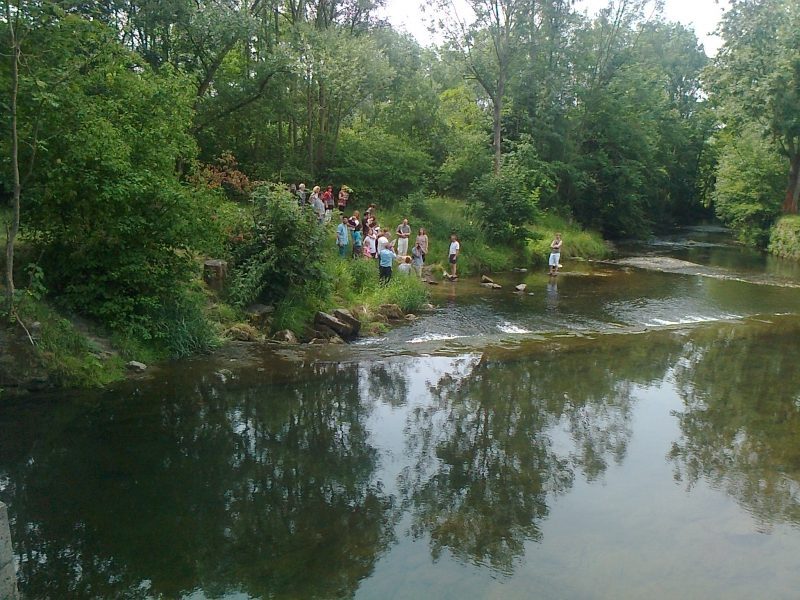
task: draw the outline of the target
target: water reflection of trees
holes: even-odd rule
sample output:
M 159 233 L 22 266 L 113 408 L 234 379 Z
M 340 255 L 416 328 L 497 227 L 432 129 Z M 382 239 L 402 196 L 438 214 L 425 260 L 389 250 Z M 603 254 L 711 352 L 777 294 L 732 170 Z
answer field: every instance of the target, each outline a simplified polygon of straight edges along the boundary
M 694 337 L 694 344 L 676 373 L 677 386 L 685 406 L 678 416 L 682 436 L 672 447 L 670 457 L 674 464 L 675 478 L 691 487 L 702 478 L 729 494 L 754 515 L 765 529 L 782 521 L 800 525 L 800 384 L 797 342 L 800 326 L 788 320 L 778 327 L 756 323 L 735 327 L 710 330 Z
M 15 484 L 4 492 L 15 516 L 13 536 L 21 559 L 21 583 L 29 598 L 111 598 L 178 597 L 200 587 L 212 597 L 237 589 L 256 597 L 331 597 L 351 595 L 392 539 L 391 502 L 375 482 L 376 450 L 368 444 L 364 423 L 369 406 L 359 398 L 358 367 L 312 367 L 300 380 L 284 386 L 261 387 L 239 392 L 223 391 L 209 381 L 196 385 L 177 381 L 170 401 L 135 396 L 104 400 L 104 406 L 71 413 L 59 430 L 41 437 L 32 448 L 21 437 L 19 441 L 29 452 L 23 461 L 8 463 L 20 455 L 0 454 L 0 467 Z
M 632 386 L 660 380 L 684 343 L 673 336 L 664 335 L 656 343 L 638 344 L 612 337 L 599 340 L 570 340 L 556 351 L 521 352 L 514 356 L 483 356 L 465 377 L 446 376 L 431 387 L 432 404 L 416 411 L 408 428 L 409 452 L 417 460 L 401 477 L 401 490 L 413 514 L 412 533 L 418 537 L 428 533 L 434 559 L 446 549 L 461 559 L 489 566 L 507 574 L 524 551 L 525 542 L 541 538 L 540 523 L 547 515 L 552 497 L 571 489 L 577 468 L 590 480 L 603 475 L 610 460 L 622 461 L 631 433 Z M 562 443 L 558 432 L 565 428 L 570 444 Z

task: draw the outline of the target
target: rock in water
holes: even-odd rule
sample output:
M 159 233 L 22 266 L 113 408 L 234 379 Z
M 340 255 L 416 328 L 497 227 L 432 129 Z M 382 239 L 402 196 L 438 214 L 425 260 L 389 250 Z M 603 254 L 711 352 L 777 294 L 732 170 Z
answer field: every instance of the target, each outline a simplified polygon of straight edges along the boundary
M 338 308 L 333 311 L 333 316 L 343 322 L 352 327 L 353 331 L 353 335 L 357 336 L 360 330 L 361 326 L 361 321 L 352 314 L 348 309 Z
M 516 291 L 521 293 L 526 291 L 527 287 L 527 285 L 525 284 L 520 284 L 514 287 Z
M 245 309 L 248 321 L 253 327 L 264 330 L 269 329 L 270 321 L 272 313 L 274 313 L 274 307 L 261 304 L 252 304 Z
M 481 279 L 481 283 L 484 284 L 493 284 L 494 282 L 492 279 L 485 275 L 482 275 Z
M 316 313 L 314 323 L 317 326 L 323 326 L 329 328 L 341 337 L 346 338 L 353 337 L 355 331 L 353 325 L 342 320 L 330 314 L 321 311 Z M 353 319 L 351 314 L 350 318 Z
M 126 368 L 133 371 L 141 373 L 147 369 L 147 365 L 143 363 L 136 361 L 130 361 L 126 364 Z
M 380 306 L 378 310 L 380 314 L 384 315 L 388 320 L 400 321 L 404 319 L 404 313 L 397 304 L 385 304 Z

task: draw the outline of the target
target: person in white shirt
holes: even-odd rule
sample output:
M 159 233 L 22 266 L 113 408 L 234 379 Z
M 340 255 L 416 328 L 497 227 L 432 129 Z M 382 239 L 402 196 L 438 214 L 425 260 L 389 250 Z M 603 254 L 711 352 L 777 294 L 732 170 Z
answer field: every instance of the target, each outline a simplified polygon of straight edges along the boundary
M 401 224 L 397 228 L 396 232 L 398 236 L 397 245 L 397 255 L 404 256 L 408 254 L 408 245 L 411 232 L 411 228 L 408 223 L 408 219 L 404 218 Z
M 364 241 L 365 250 L 370 258 L 377 258 L 377 241 L 374 229 L 370 229 L 368 234 Z
M 451 234 L 451 241 L 449 251 L 449 262 L 451 266 L 451 270 L 450 279 L 457 279 L 457 264 L 458 256 L 460 252 L 460 244 L 455 234 Z
M 549 275 L 554 276 L 558 275 L 558 270 L 560 266 L 560 255 L 563 242 L 562 241 L 560 233 L 556 233 L 555 238 L 550 244 L 551 251 L 548 262 L 549 266 Z
M 380 252 L 389 242 L 388 235 L 388 229 L 384 229 L 380 230 L 380 234 L 377 240 L 377 251 Z
M 402 262 L 398 265 L 397 269 L 398 273 L 405 275 L 411 275 L 412 271 L 412 260 L 410 256 L 405 256 Z

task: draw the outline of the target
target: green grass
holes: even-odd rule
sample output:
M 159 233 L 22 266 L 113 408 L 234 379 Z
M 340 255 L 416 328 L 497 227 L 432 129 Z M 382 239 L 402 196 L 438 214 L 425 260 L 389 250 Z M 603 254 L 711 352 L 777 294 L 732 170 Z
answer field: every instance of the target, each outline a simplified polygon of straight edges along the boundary
M 597 232 L 586 231 L 558 216 L 545 214 L 537 223 L 531 226 L 532 238 L 528 245 L 532 265 L 546 265 L 550 252 L 550 244 L 556 233 L 561 233 L 563 241 L 562 259 L 580 258 L 591 259 L 604 258 L 609 254 L 609 248 Z
M 17 312 L 20 318 L 29 327 L 34 321 L 41 324 L 39 336 L 34 350 L 55 382 L 64 387 L 92 388 L 105 386 L 124 377 L 124 362 L 120 356 L 102 357 L 102 349 L 98 347 L 77 330 L 72 323 L 42 302 L 27 297 L 21 299 L 17 305 Z
M 564 258 L 602 258 L 608 254 L 608 248 L 598 233 L 587 231 L 555 215 L 543 214 L 536 222 L 529 225 L 532 240 L 523 248 L 489 243 L 478 215 L 473 214 L 467 202 L 452 198 L 416 194 L 395 205 L 385 208 L 380 206 L 378 214 L 380 224 L 389 228 L 393 232 L 404 217 L 408 218 L 413 231 L 412 244 L 419 227 L 426 227 L 430 241 L 430 250 L 426 261 L 436 275 L 447 268 L 447 259 L 451 233 L 457 233 L 461 246 L 458 271 L 462 276 L 504 271 L 516 267 L 526 267 L 546 264 L 549 253 L 549 245 L 556 232 L 561 232 L 564 240 Z

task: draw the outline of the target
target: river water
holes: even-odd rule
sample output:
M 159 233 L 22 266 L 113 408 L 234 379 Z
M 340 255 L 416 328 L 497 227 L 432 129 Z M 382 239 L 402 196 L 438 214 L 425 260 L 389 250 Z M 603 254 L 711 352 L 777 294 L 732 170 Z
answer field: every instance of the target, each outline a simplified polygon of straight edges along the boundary
M 604 263 L 568 263 L 555 281 L 540 273 L 516 273 L 497 278 L 503 290 L 488 290 L 469 280 L 432 287 L 437 309 L 414 323 L 351 346 L 234 353 L 179 363 L 106 392 L 2 400 L 0 407 L 0 499 L 9 505 L 21 588 L 28 598 L 381 598 L 797 598 L 800 593 L 800 357 L 800 274 L 796 266 L 734 246 L 717 230 L 697 228 L 644 246 L 623 248 L 624 258 Z M 523 295 L 511 291 L 521 281 L 529 286 Z

